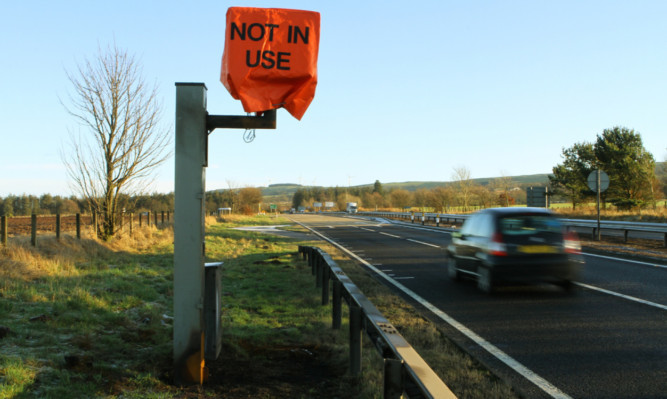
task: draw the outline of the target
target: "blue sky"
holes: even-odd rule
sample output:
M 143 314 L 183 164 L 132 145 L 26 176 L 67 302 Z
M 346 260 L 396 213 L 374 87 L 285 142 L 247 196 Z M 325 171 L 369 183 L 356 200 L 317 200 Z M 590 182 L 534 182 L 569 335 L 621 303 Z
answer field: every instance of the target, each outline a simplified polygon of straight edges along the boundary
M 209 114 L 243 115 L 241 103 L 233 99 L 219 81 L 227 7 L 244 6 L 304 9 L 321 12 L 321 33 L 316 97 L 300 122 L 283 110 L 279 110 L 276 131 L 258 131 L 253 143 L 244 143 L 242 130 L 217 130 L 210 136 L 207 189 L 290 183 L 308 185 L 341 186 L 386 182 L 451 180 L 454 167 L 467 167 L 474 178 L 546 173 L 561 160 L 561 149 L 583 141 L 592 142 L 603 129 L 621 125 L 636 130 L 657 161 L 664 161 L 667 156 L 667 2 L 661 1 L 318 1 L 85 1 L 26 1 L 4 2 L 0 24 L 0 194 L 73 194 L 60 155 L 70 133 L 82 131 L 63 106 L 71 89 L 66 73 L 113 43 L 139 58 L 146 81 L 158 83 L 165 127 L 174 127 L 175 82 L 204 82 L 208 89 Z M 173 157 L 156 171 L 154 183 L 147 192 L 173 191 Z

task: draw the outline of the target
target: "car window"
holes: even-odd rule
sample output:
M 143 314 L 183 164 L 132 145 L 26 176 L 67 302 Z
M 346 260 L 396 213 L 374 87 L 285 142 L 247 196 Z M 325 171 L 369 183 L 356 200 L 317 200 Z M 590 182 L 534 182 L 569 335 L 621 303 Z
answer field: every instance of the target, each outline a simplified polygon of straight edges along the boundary
M 477 223 L 478 215 L 474 214 L 476 215 L 471 215 L 464 223 L 461 228 L 460 233 L 463 235 L 474 235 L 475 224 Z
M 492 215 L 486 214 L 479 218 L 480 219 L 476 227 L 476 235 L 482 237 L 491 237 L 494 232 L 493 219 Z
M 546 232 L 555 233 L 560 233 L 562 230 L 562 225 L 556 218 L 543 215 L 538 215 L 524 214 L 522 215 L 513 215 L 501 218 L 499 221 L 499 230 L 504 235 L 532 235 Z

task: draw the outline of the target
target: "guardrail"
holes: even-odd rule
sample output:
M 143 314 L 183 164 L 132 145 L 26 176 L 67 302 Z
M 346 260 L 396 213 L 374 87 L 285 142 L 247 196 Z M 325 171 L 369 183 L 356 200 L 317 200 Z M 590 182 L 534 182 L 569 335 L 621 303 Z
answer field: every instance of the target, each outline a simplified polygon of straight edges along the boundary
M 641 237 L 648 239 L 662 239 L 664 247 L 667 247 L 667 223 L 626 222 L 620 221 L 600 221 L 600 230 L 617 231 L 622 233 L 624 238 L 624 242 L 628 241 L 630 232 L 652 234 L 652 236 Z M 417 221 L 423 225 L 427 223 L 432 223 L 438 226 L 444 223 L 463 223 L 469 215 L 440 214 L 434 213 L 422 213 L 416 212 L 412 213 L 398 212 L 360 212 L 357 214 L 362 215 L 398 219 L 404 219 L 413 222 Z M 582 228 L 591 229 L 592 237 L 596 236 L 598 226 L 596 220 L 572 219 L 561 219 L 564 224 L 569 228 L 577 227 Z
M 340 330 L 342 319 L 342 298 L 346 301 L 349 308 L 350 348 L 350 373 L 358 376 L 361 371 L 362 334 L 364 330 L 384 360 L 384 398 L 401 398 L 404 394 L 411 398 L 457 398 L 414 349 L 398 332 L 394 327 L 366 297 L 327 253 L 316 247 L 299 246 L 299 251 L 308 262 L 316 279 L 316 287 L 322 288 L 322 305 L 328 305 L 330 296 L 332 300 L 332 327 Z M 330 295 L 330 284 L 334 292 Z

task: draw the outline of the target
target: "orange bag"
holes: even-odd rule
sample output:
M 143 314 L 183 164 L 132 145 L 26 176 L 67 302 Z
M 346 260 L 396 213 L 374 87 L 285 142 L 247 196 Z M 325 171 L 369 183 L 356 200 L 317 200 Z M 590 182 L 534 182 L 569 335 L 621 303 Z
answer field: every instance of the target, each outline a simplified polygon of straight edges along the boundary
M 316 12 L 299 10 L 241 7 L 230 7 L 227 12 L 225 44 L 222 60 L 221 81 L 233 98 L 241 100 L 245 112 L 259 112 L 284 107 L 291 115 L 300 120 L 314 97 L 317 80 L 317 64 L 319 41 L 320 13 Z

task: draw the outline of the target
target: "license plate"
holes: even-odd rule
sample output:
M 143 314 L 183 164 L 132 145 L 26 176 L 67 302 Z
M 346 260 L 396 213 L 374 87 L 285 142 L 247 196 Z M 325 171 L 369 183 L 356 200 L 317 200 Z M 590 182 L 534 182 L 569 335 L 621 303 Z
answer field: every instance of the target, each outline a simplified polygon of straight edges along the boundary
M 520 253 L 535 254 L 551 254 L 557 252 L 557 248 L 552 246 L 544 245 L 526 245 L 517 247 Z

